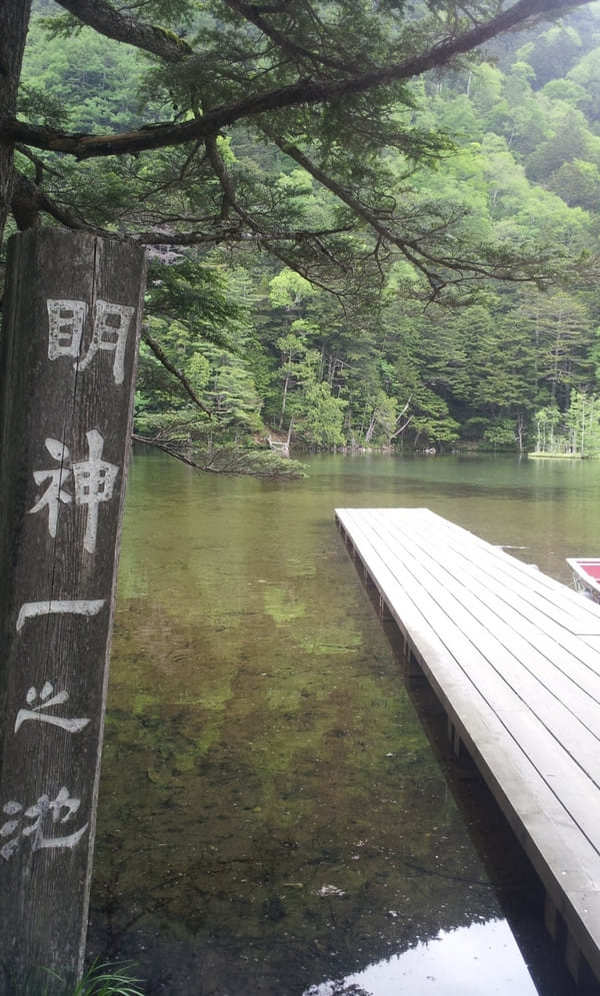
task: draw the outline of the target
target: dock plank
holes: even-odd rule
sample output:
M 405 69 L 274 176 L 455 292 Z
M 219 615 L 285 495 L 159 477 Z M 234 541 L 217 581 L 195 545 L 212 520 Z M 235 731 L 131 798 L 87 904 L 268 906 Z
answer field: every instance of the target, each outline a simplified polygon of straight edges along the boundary
M 600 674 L 600 610 L 564 586 L 497 547 L 425 509 L 337 509 L 337 520 L 412 650 L 541 877 L 552 900 L 566 920 L 570 935 L 600 979 Z
M 521 612 L 515 611 L 511 605 L 501 597 L 502 589 L 492 577 L 486 586 L 475 574 L 473 569 L 458 556 L 447 553 L 441 575 L 436 559 L 430 554 L 422 537 L 410 538 L 399 535 L 393 527 L 390 533 L 417 557 L 421 557 L 423 566 L 435 572 L 435 579 L 441 579 L 484 625 L 488 632 L 493 632 L 507 650 L 518 658 L 527 675 L 526 679 L 533 693 L 536 689 L 528 682 L 531 677 L 560 700 L 572 713 L 577 722 L 583 722 L 599 740 L 598 707 L 600 703 L 600 676 L 546 635 Z M 385 523 L 381 523 L 381 529 L 385 531 Z

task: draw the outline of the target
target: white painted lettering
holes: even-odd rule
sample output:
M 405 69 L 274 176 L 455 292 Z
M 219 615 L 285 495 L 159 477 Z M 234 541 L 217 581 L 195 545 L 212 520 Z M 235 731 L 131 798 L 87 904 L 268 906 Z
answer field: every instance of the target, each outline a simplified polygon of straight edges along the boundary
M 119 472 L 118 466 L 101 459 L 104 443 L 104 439 L 98 430 L 94 429 L 86 433 L 89 455 L 88 460 L 71 463 L 70 451 L 61 441 L 51 438 L 46 439 L 45 444 L 49 452 L 60 464 L 59 468 L 34 472 L 33 475 L 37 485 L 50 479 L 50 484 L 29 513 L 36 513 L 48 507 L 48 529 L 51 537 L 55 539 L 60 503 L 69 504 L 73 502 L 73 496 L 61 488 L 72 473 L 74 480 L 76 506 L 87 506 L 86 530 L 84 538 L 84 547 L 88 553 L 94 553 L 96 548 L 98 523 L 98 504 L 112 500 L 115 483 Z M 64 464 L 71 464 L 70 468 Z
M 27 691 L 26 701 L 29 708 L 20 709 L 17 714 L 14 730 L 15 735 L 25 721 L 35 721 L 56 726 L 70 733 L 78 733 L 89 724 L 90 720 L 85 718 L 68 719 L 54 715 L 43 714 L 39 711 L 58 705 L 66 703 L 69 699 L 69 693 L 63 690 L 54 695 L 54 687 L 50 682 L 46 682 L 38 695 L 36 688 L 32 687 Z M 33 704 L 39 700 L 39 705 Z
M 48 339 L 48 356 L 50 360 L 55 360 L 63 356 L 74 358 L 79 370 L 84 371 L 91 364 L 98 352 L 113 352 L 113 378 L 116 385 L 123 384 L 127 338 L 135 308 L 98 299 L 95 304 L 92 337 L 86 354 L 80 359 L 83 332 L 88 312 L 88 306 L 85 301 L 66 299 L 47 299 L 47 307 L 49 324 Z
M 135 308 L 108 302 L 104 300 L 97 299 L 95 308 L 92 340 L 85 356 L 79 364 L 79 370 L 85 370 L 90 364 L 98 351 L 109 351 L 114 353 L 113 368 L 113 376 L 115 384 L 119 385 L 123 383 L 125 354 L 127 338 L 131 321 Z
M 50 360 L 54 360 L 62 356 L 79 357 L 83 330 L 88 310 L 88 305 L 84 301 L 63 299 L 47 299 L 47 307 L 49 323 L 48 356 Z
M 7 862 L 18 849 L 24 840 L 31 840 L 31 850 L 73 848 L 88 830 L 88 822 L 71 834 L 62 836 L 55 836 L 51 833 L 56 824 L 65 824 L 79 811 L 81 799 L 70 796 L 69 790 L 64 785 L 52 801 L 47 794 L 40 796 L 35 804 L 25 809 L 21 803 L 12 799 L 3 806 L 3 813 L 12 818 L 4 822 L 0 829 L 0 838 L 10 838 L 0 849 L 0 854 Z
M 19 632 L 28 618 L 52 614 L 74 614 L 88 617 L 96 615 L 105 605 L 105 598 L 95 600 L 50 600 L 24 603 L 19 612 L 15 629 Z
M 96 547 L 98 519 L 98 504 L 108 501 L 112 498 L 114 485 L 119 471 L 119 467 L 101 459 L 104 441 L 100 433 L 96 430 L 92 430 L 86 433 L 89 451 L 89 460 L 72 464 L 75 484 L 75 501 L 77 505 L 88 505 L 88 511 L 84 547 L 88 552 L 93 553 Z
M 57 469 L 34 471 L 33 476 L 36 484 L 40 485 L 49 479 L 50 483 L 33 508 L 28 510 L 29 514 L 37 513 L 47 506 L 48 510 L 48 529 L 51 537 L 55 539 L 57 526 L 59 507 L 60 503 L 68 504 L 72 502 L 72 495 L 62 489 L 62 484 L 66 483 L 72 472 L 63 465 L 70 461 L 70 451 L 61 441 L 48 437 L 45 441 L 46 448 L 53 458 L 61 464 Z

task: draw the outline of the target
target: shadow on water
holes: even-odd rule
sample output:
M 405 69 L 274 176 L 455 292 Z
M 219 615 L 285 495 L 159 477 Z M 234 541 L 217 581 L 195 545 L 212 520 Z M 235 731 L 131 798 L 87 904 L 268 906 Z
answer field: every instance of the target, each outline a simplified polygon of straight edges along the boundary
M 563 951 L 550 943 L 543 923 L 544 911 L 544 889 L 536 873 L 474 763 L 461 743 L 460 759 L 455 756 L 448 733 L 447 717 L 434 692 L 418 667 L 404 658 L 401 638 L 393 621 L 383 620 L 382 624 L 404 677 L 406 689 L 449 787 L 460 809 L 467 831 L 492 883 L 502 913 L 535 985 L 534 991 L 544 994 L 575 994 L 577 990 L 565 968 Z M 490 949 L 504 956 L 509 945 L 505 937 L 503 942 L 498 920 L 491 919 L 485 926 L 491 928 L 491 938 L 483 939 Z M 475 958 L 481 958 L 475 941 Z
M 567 522 L 564 500 L 538 501 L 532 492 L 558 487 L 561 482 L 514 481 L 515 467 L 436 461 L 313 461 L 308 481 L 283 483 L 203 478 L 161 458 L 143 457 L 135 460 L 125 525 L 104 760 L 90 935 L 90 955 L 135 960 L 148 993 L 205 996 L 388 996 L 392 994 L 570 996 L 572 988 L 542 928 L 538 883 L 479 777 L 449 756 L 443 719 L 425 684 L 402 680 L 400 666 L 332 522 L 335 505 L 425 504 L 493 540 L 517 545 L 528 529 L 527 554 L 547 570 L 544 511 L 537 532 L 529 526 L 548 503 Z M 591 527 L 579 509 L 579 535 Z

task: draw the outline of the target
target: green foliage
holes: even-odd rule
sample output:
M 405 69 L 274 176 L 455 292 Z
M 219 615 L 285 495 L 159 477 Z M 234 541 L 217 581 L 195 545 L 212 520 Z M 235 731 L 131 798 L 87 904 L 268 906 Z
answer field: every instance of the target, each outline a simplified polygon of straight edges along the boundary
M 298 273 L 286 268 L 270 280 L 270 290 L 269 294 L 271 305 L 276 308 L 282 308 L 289 311 L 296 309 L 308 298 L 314 296 L 315 290 L 312 284 Z
M 483 434 L 483 438 L 484 442 L 491 445 L 494 450 L 498 448 L 503 449 L 507 449 L 514 448 L 515 440 L 515 427 L 513 421 L 507 418 L 497 420 L 486 428 Z
M 20 111 L 33 121 L 78 131 L 126 130 L 141 123 L 141 110 L 139 94 L 143 71 L 143 62 L 124 46 L 111 42 L 69 17 L 56 19 L 34 18 L 31 25 L 26 50 Z M 73 32 L 73 22 L 80 26 Z
M 75 989 L 73 996 L 143 996 L 143 992 L 135 984 L 140 981 L 130 976 L 127 964 L 121 967 L 107 963 L 95 963 L 85 974 L 82 980 Z
M 347 402 L 334 397 L 328 384 L 324 381 L 319 382 L 313 381 L 305 386 L 300 403 L 297 408 L 298 417 L 297 422 L 303 436 L 310 443 L 325 447 L 330 447 L 336 444 L 344 444 L 342 429 L 344 412 Z
M 123 964 L 103 962 L 96 960 L 87 970 L 74 989 L 65 990 L 65 996 L 144 996 L 143 991 L 136 986 L 140 980 L 129 974 L 133 966 L 127 962 Z M 47 973 L 61 982 L 54 972 Z M 56 992 L 56 987 L 53 982 L 52 992 Z
M 570 404 L 566 413 L 565 424 L 567 431 L 570 451 L 585 456 L 600 456 L 600 396 L 578 391 L 572 391 Z
M 133 233 L 155 224 L 167 243 L 151 263 L 146 306 L 148 331 L 180 378 L 165 369 L 147 342 L 141 346 L 136 411 L 136 430 L 205 454 L 249 452 L 276 429 L 307 446 L 451 447 L 461 442 L 502 449 L 536 441 L 539 448 L 577 432 L 575 409 L 598 392 L 600 307 L 578 272 L 567 286 L 565 260 L 587 264 L 599 251 L 600 157 L 600 15 L 592 6 L 548 27 L 543 24 L 503 40 L 493 61 L 482 55 L 449 73 L 441 73 L 320 105 L 283 110 L 218 136 L 217 147 L 231 184 L 225 192 L 202 144 L 82 163 L 42 153 L 37 164 L 18 152 L 19 167 L 31 177 L 48 166 L 44 189 L 92 223 Z M 308 55 L 279 60 L 259 42 L 257 30 L 218 0 L 147 0 L 143 16 L 163 25 L 171 40 L 184 30 L 203 58 L 162 66 L 87 29 L 75 30 L 71 16 L 33 21 L 25 60 L 20 114 L 36 124 L 93 131 L 136 128 L 144 117 L 190 121 L 211 107 L 247 96 L 258 77 L 264 89 L 295 82 L 301 64 L 306 78 L 338 70 L 312 64 Z M 316 20 L 303 4 L 269 11 L 269 18 L 305 49 L 365 67 L 405 57 L 438 31 L 459 30 L 463 16 L 457 7 L 410 9 L 399 3 L 324 3 Z M 173 245 L 175 230 L 209 234 L 196 245 Z M 491 290 L 486 273 L 519 278 Z M 336 179 L 336 191 L 319 179 L 323 173 Z M 280 146 L 267 142 L 271 131 L 281 137 Z M 196 407 L 182 380 L 201 402 Z
M 539 410 L 535 416 L 537 432 L 536 452 L 557 456 L 577 456 L 581 457 L 600 456 L 600 397 L 596 394 L 573 390 L 570 397 L 570 405 L 564 413 L 555 407 L 547 407 Z

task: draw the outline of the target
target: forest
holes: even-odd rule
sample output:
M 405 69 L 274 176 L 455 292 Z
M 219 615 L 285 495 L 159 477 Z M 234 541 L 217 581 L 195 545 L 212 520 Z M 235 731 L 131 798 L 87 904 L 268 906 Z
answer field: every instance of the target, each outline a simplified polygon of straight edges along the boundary
M 464 836 L 437 756 L 426 748 L 412 699 L 398 695 L 398 668 L 334 532 L 330 512 L 351 497 L 356 506 L 433 504 L 493 541 L 493 572 L 500 542 L 545 568 L 550 553 L 594 552 L 596 491 L 579 476 L 600 466 L 432 457 L 483 451 L 570 458 L 600 456 L 600 306 L 597 299 L 600 172 L 600 4 L 565 0 L 0 0 L 0 296 L 8 319 L 0 338 L 3 425 L 0 584 L 4 732 L 2 858 L 20 892 L 6 888 L 0 991 L 41 991 L 29 980 L 57 969 L 55 991 L 72 993 L 83 965 L 100 760 L 133 384 L 116 367 L 124 327 L 100 316 L 143 312 L 132 439 L 208 472 L 194 475 L 171 459 L 132 461 L 133 496 L 121 568 L 105 783 L 90 951 L 138 958 L 156 993 L 156 977 L 188 975 L 192 991 L 236 991 L 273 955 L 262 992 L 284 993 L 278 977 L 290 972 L 296 994 L 328 978 L 437 938 L 438 931 L 482 924 L 501 912 L 479 865 L 465 859 L 464 840 L 488 835 L 467 821 Z M 474 628 L 482 653 L 448 613 L 447 630 L 477 668 L 496 639 L 504 662 L 509 651 L 505 608 L 498 637 L 487 632 L 488 605 Z M 314 459 L 312 480 L 293 484 L 209 475 L 300 476 L 306 452 L 381 453 L 371 460 Z M 66 266 L 57 250 L 36 262 L 36 228 L 72 231 L 38 241 L 75 244 Z M 36 741 L 13 740 L 23 716 L 62 730 Z M 411 616 L 433 628 L 430 590 L 417 605 L 409 578 Z M 29 266 L 47 279 L 60 264 L 61 280 L 49 294 L 25 280 Z M 112 366 L 80 376 L 97 351 L 114 349 Z M 81 895 L 81 923 L 67 936 L 79 913 L 53 886 L 58 882 Z M 565 471 L 576 500 L 562 502 L 566 482 L 540 481 L 547 469 Z M 131 299 L 119 282 L 132 259 L 138 262 Z M 70 377 L 60 386 L 52 365 L 59 347 Z M 43 820 L 57 822 L 82 821 L 44 837 Z M 20 629 L 40 615 L 39 644 Z M 35 933 L 40 921 L 55 940 L 43 948 Z M 110 256 L 115 284 L 96 276 Z M 93 328 L 84 356 L 82 326 L 86 313 Z M 528 661 L 533 638 L 514 631 Z M 476 576 L 468 606 L 483 605 Z M 393 461 L 395 455 L 428 454 L 432 459 Z M 329 905 L 347 895 L 349 916 Z M 455 653 L 441 632 L 433 647 Z M 122 422 L 109 426 L 128 392 Z M 68 714 L 38 712 L 70 702 Z M 447 474 L 433 492 L 428 473 Z M 557 628 L 545 605 L 541 625 Z M 344 865 L 350 887 L 335 885 Z
M 382 98 L 380 89 L 355 98 L 351 110 L 329 103 L 320 108 L 318 124 L 303 107 L 221 132 L 212 140 L 81 162 L 17 144 L 16 161 L 23 186 L 43 179 L 45 208 L 52 222 L 116 233 L 152 226 L 145 322 L 136 393 L 135 437 L 180 452 L 204 468 L 270 473 L 287 467 L 267 441 L 293 450 L 380 448 L 394 452 L 488 449 L 593 455 L 600 450 L 600 311 L 595 284 L 600 232 L 600 4 L 591 4 L 495 38 L 474 52 L 413 78 Z M 25 52 L 18 109 L 21 122 L 78 133 L 128 132 L 151 114 L 181 123 L 193 120 L 202 101 L 201 86 L 129 47 L 80 24 L 49 0 L 36 0 Z M 183 37 L 216 30 L 209 6 L 172 3 L 171 20 Z M 203 224 L 218 213 L 219 238 L 204 233 Z M 393 3 L 381 31 L 393 31 Z

